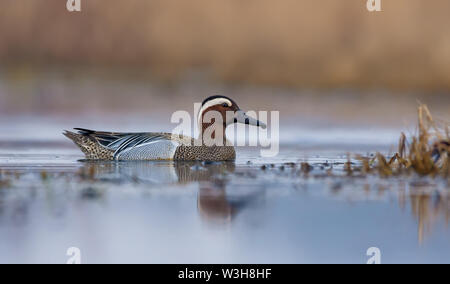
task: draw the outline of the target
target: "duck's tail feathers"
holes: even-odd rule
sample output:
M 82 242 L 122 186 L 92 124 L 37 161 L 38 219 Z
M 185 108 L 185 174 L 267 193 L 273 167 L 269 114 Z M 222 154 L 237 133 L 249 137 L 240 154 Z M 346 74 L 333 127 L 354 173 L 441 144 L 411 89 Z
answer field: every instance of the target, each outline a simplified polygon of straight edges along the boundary
M 63 134 L 64 135 L 75 143 L 82 151 L 86 156 L 87 159 L 106 160 L 111 160 L 112 158 L 113 151 L 102 146 L 98 143 L 96 139 L 92 136 L 95 132 L 90 130 L 84 129 L 75 129 L 79 132 L 77 133 L 66 130 Z
M 78 134 L 84 135 L 88 135 L 96 133 L 97 131 L 92 130 L 88 129 L 80 128 L 74 128 L 74 130 L 77 130 Z
M 80 133 L 76 133 L 69 131 L 65 130 L 62 134 L 71 140 L 77 145 L 81 147 L 86 144 L 88 138 L 87 137 L 84 133 L 78 132 Z

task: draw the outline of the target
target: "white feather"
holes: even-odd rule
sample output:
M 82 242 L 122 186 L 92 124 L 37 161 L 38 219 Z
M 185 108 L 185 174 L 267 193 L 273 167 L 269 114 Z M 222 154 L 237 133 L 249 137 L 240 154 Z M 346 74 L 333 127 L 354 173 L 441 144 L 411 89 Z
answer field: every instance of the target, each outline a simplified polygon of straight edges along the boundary
M 230 107 L 232 106 L 232 102 L 229 100 L 225 98 L 217 98 L 206 102 L 201 108 L 199 111 L 198 118 L 198 125 L 201 125 L 203 114 L 204 111 L 209 108 L 216 105 L 221 105 L 225 103 Z

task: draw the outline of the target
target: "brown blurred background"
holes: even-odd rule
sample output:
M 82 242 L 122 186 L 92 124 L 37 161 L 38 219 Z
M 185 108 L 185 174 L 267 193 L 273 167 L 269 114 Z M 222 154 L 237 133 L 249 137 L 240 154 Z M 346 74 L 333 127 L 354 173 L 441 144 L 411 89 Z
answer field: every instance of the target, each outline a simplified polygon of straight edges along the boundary
M 31 106 L 42 104 L 51 92 L 66 95 L 52 99 L 48 103 L 77 101 L 72 94 L 91 97 L 95 94 L 129 91 L 145 96 L 147 87 L 129 83 L 121 89 L 113 85 L 94 92 L 85 90 L 77 83 L 58 83 L 61 77 L 70 81 L 73 77 L 98 81 L 107 77 L 107 85 L 118 80 L 152 81 L 170 87 L 180 82 L 201 80 L 229 86 L 242 84 L 265 88 L 330 90 L 343 88 L 355 90 L 356 97 L 368 90 L 376 99 L 380 90 L 410 95 L 414 104 L 416 98 L 426 98 L 432 95 L 447 103 L 450 89 L 450 0 L 410 0 L 406 1 L 382 0 L 383 12 L 369 13 L 366 8 L 366 0 L 223 0 L 82 0 L 82 12 L 68 13 L 65 0 L 2 0 L 0 4 L 0 43 L 1 77 L 4 81 L 0 91 L 0 101 L 19 107 L 21 102 L 15 102 L 11 94 L 32 92 L 41 98 Z M 224 91 L 223 87 L 210 87 L 203 91 Z M 270 96 L 278 91 L 268 91 Z

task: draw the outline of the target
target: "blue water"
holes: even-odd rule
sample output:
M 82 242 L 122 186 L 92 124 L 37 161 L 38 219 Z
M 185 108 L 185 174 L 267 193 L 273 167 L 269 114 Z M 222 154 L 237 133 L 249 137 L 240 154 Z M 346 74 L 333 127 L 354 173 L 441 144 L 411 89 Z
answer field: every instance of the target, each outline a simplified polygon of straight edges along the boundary
M 379 131 L 375 134 L 383 138 L 358 140 L 354 129 L 341 129 L 332 133 L 331 137 L 317 134 L 325 131 L 303 129 L 297 133 L 286 130 L 282 137 L 279 155 L 271 158 L 261 157 L 258 148 L 239 148 L 237 162 L 208 164 L 163 162 L 131 163 L 89 163 L 78 161 L 83 157 L 75 147 L 60 137 L 59 128 L 63 122 L 45 124 L 30 140 L 25 127 L 33 128 L 33 124 L 17 123 L 15 128 L 0 138 L 0 263 L 65 263 L 70 258 L 66 254 L 68 247 L 80 248 L 82 263 L 366 263 L 369 258 L 366 254 L 367 248 L 376 247 L 381 250 L 381 263 L 450 263 L 450 247 L 450 199 L 448 181 L 413 176 L 385 179 L 376 175 L 347 177 L 342 163 L 347 162 L 347 152 L 365 154 L 380 151 L 388 155 L 396 139 L 393 130 Z M 308 175 L 301 171 L 299 163 L 308 161 L 314 168 Z M 326 174 L 333 166 L 332 177 Z M 290 166 L 288 162 L 296 163 L 295 167 Z

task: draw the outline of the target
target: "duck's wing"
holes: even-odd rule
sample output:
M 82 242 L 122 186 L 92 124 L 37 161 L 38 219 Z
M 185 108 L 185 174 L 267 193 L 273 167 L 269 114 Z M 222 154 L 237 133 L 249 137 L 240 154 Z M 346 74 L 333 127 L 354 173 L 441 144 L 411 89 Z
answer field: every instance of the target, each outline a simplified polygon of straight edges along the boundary
M 154 160 L 173 159 L 177 147 L 182 144 L 184 139 L 187 140 L 187 137 L 175 135 L 175 136 L 169 133 L 128 133 L 106 132 L 102 132 L 85 129 L 76 128 L 80 134 L 84 135 L 96 140 L 102 146 L 114 152 L 113 159 L 118 160 Z

